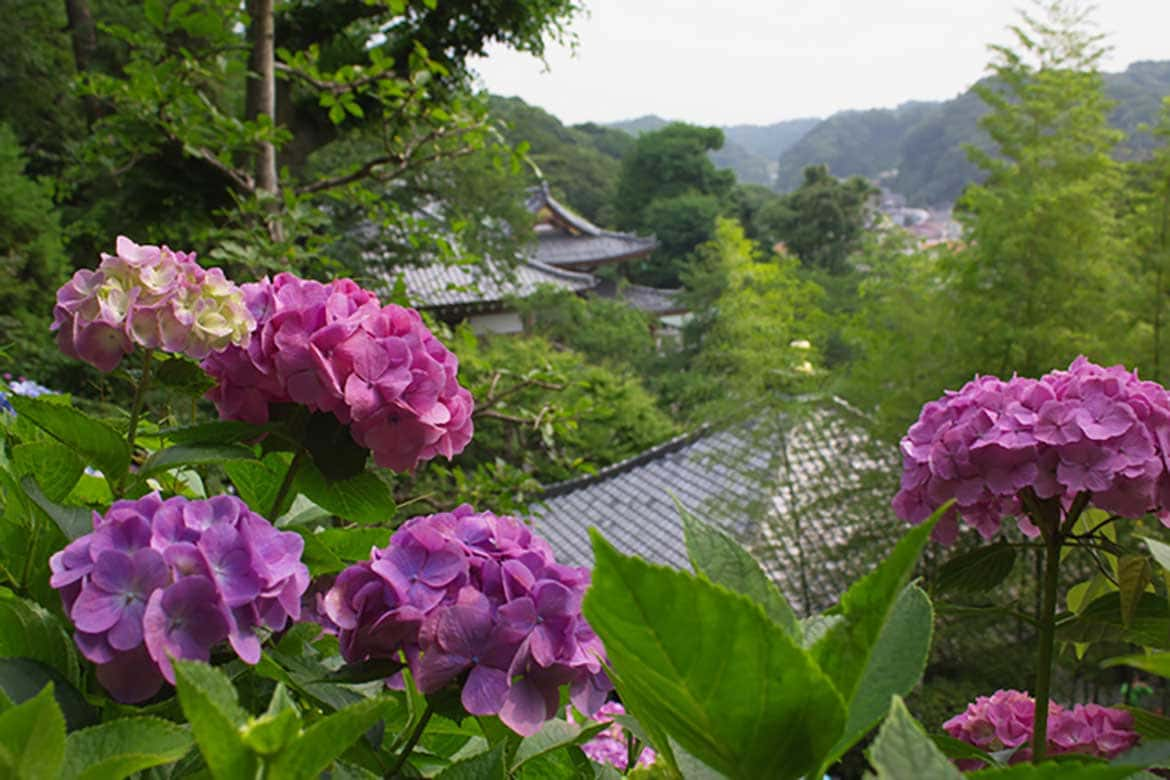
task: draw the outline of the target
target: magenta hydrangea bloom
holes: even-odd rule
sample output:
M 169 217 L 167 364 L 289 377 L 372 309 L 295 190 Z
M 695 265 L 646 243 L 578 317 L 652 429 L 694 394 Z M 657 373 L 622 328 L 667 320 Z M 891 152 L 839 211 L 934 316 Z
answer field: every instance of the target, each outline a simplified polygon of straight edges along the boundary
M 102 254 L 98 270 L 79 269 L 68 283 L 58 290 L 52 329 L 56 331 L 59 348 L 68 356 L 90 363 L 103 372 L 112 371 L 136 345 L 201 359 L 232 344 L 246 344 L 255 325 L 242 293 L 218 268 L 204 269 L 195 260 L 195 253 L 174 252 L 165 246 L 138 245 L 122 235 L 116 241 L 116 255 Z
M 197 502 L 179 496 L 163 501 L 156 492 L 140 499 L 116 501 L 104 515 L 94 514 L 94 530 L 70 543 L 50 558 L 50 584 L 58 590 L 76 630 L 75 641 L 84 656 L 98 665 L 97 677 L 114 698 L 131 704 L 157 694 L 164 681 L 174 683 L 171 658 L 208 661 L 212 647 L 226 641 L 245 662 L 255 665 L 260 657 L 259 627 L 280 630 L 300 617 L 301 598 L 309 584 L 308 570 L 300 560 L 304 542 L 298 534 L 278 531 L 237 498 L 225 495 Z
M 956 500 L 956 510 L 941 520 L 934 533 L 947 544 L 957 536 L 959 515 L 986 539 L 996 535 L 1004 516 L 1017 516 L 1024 533 L 1036 534 L 1021 497 L 1060 501 L 1067 509 L 1079 494 L 1104 511 L 1129 518 L 1157 512 L 1164 523 L 1170 522 L 1170 397 L 1165 388 L 1119 366 L 1103 368 L 1081 356 L 1065 371 L 1055 371 L 1039 379 L 1015 377 L 1007 381 L 990 376 L 978 377 L 958 391 L 924 405 L 920 417 L 901 441 L 904 467 L 900 489 L 892 503 L 898 516 L 917 524 L 950 499 Z
M 222 417 L 260 424 L 268 421 L 271 403 L 298 403 L 316 412 L 332 413 L 359 445 L 371 450 L 379 466 L 403 472 L 440 454 L 450 458 L 463 450 L 472 437 L 472 396 L 457 381 L 458 359 L 427 329 L 417 311 L 394 305 L 381 306 L 375 296 L 346 278 L 322 284 L 281 272 L 274 280 L 242 285 L 250 310 L 259 324 L 248 344 L 209 356 L 202 366 L 218 383 L 207 395 L 215 402 Z
M 459 680 L 462 705 L 472 715 L 496 715 L 518 734 L 532 735 L 559 710 L 559 687 L 568 684 L 573 705 L 586 714 L 597 710 L 612 687 L 603 670 L 604 648 L 579 611 L 581 599 L 589 581 L 589 570 L 558 565 L 548 544 L 515 518 L 477 512 L 465 504 L 452 512 L 412 518 L 395 532 L 386 548 L 373 550 L 371 560 L 351 566 L 340 574 L 324 598 L 323 607 L 330 622 L 337 627 L 342 655 L 349 662 L 405 656 L 420 690 L 428 694 Z
M 1030 761 L 1035 702 L 1028 694 L 1013 690 L 1000 690 L 989 697 L 980 697 L 963 712 L 943 724 L 943 729 L 951 736 L 992 754 L 1010 752 L 1009 764 Z M 1047 732 L 1046 755 L 1077 753 L 1111 759 L 1135 746 L 1140 739 L 1134 728 L 1133 716 L 1128 712 L 1095 704 L 1077 705 L 1071 710 L 1050 702 Z M 970 759 L 955 762 L 965 771 L 981 768 L 984 762 Z
M 589 741 L 581 745 L 582 751 L 594 762 L 612 765 L 623 773 L 627 772 L 629 755 L 627 731 L 615 721 L 609 727 L 600 732 Z M 601 706 L 591 719 L 598 722 L 612 721 L 614 715 L 625 715 L 626 711 L 620 702 L 610 701 Z M 635 765 L 639 767 L 645 767 L 654 764 L 656 760 L 656 753 L 651 747 L 643 747 Z M 572 717 L 571 711 L 567 714 Z

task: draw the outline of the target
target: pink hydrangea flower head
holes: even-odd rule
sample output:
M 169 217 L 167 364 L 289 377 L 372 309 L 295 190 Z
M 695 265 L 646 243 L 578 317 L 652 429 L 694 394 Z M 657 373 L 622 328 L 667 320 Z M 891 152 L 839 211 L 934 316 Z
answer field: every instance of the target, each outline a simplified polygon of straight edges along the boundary
M 1013 764 L 1030 760 L 1035 701 L 1026 693 L 1013 690 L 1001 690 L 988 697 L 979 697 L 963 712 L 944 723 L 943 728 L 949 735 L 989 753 L 1012 751 L 1008 762 Z M 1111 759 L 1135 746 L 1140 738 L 1134 730 L 1133 716 L 1126 711 L 1093 704 L 1077 705 L 1071 710 L 1054 703 L 1049 703 L 1049 712 L 1046 754 L 1079 753 L 1107 759 Z M 965 771 L 980 769 L 984 763 L 977 760 L 959 760 L 956 764 Z
M 614 721 L 611 725 L 581 746 L 582 751 L 594 762 L 613 766 L 624 774 L 629 767 L 628 733 L 621 725 Z M 601 706 L 591 719 L 598 722 L 612 721 L 614 715 L 624 715 L 626 711 L 620 702 L 610 701 Z M 648 767 L 656 762 L 656 753 L 651 747 L 643 747 L 636 763 L 636 767 Z M 567 714 L 572 718 L 571 708 Z
M 219 268 L 205 270 L 196 262 L 194 253 L 174 252 L 168 248 L 148 245 L 140 246 L 124 236 L 117 238 L 115 255 L 102 254 L 98 270 L 81 269 L 58 291 L 52 328 L 57 332 L 57 344 L 65 354 L 89 363 L 102 371 L 110 371 L 137 345 L 201 359 L 232 344 L 246 344 L 255 323 L 240 289 L 226 279 Z
M 98 666 L 97 676 L 114 698 L 130 704 L 151 698 L 165 682 L 174 683 L 172 658 L 207 660 L 213 647 L 226 641 L 246 663 L 257 664 L 261 655 L 257 627 L 279 630 L 300 617 L 300 599 L 310 583 L 307 569 L 300 561 L 304 541 L 295 533 L 278 531 L 236 497 L 220 496 L 199 502 L 176 496 L 163 502 L 156 492 L 140 499 L 116 501 L 104 515 L 94 514 L 94 531 L 76 539 L 50 559 L 50 584 L 60 592 L 66 610 L 76 630 L 75 640 L 83 655 Z
M 416 311 L 394 305 L 381 306 L 375 296 L 346 278 L 323 284 L 286 273 L 244 287 L 245 300 L 259 324 L 249 344 L 209 356 L 202 366 L 218 383 L 209 393 L 222 417 L 260 424 L 268 420 L 272 403 L 297 403 L 315 412 L 329 413 L 348 428 L 356 444 L 371 450 L 379 466 L 402 472 L 411 471 L 418 463 L 442 455 L 450 458 L 463 450 L 471 439 L 473 402 L 470 393 L 458 384 L 458 359 L 429 331 Z
M 924 406 L 919 418 L 902 440 L 903 479 L 892 505 L 900 518 L 919 524 L 945 502 L 955 499 L 955 510 L 936 527 L 935 537 L 947 543 L 957 535 L 959 516 L 987 539 L 997 534 L 1004 516 L 1018 516 L 1022 530 L 1033 536 L 1039 530 L 1027 519 L 1021 496 L 1033 495 L 1040 500 L 1058 499 L 1067 509 L 1078 495 L 1086 495 L 1093 506 L 1128 518 L 1156 512 L 1166 523 L 1170 499 L 1170 394 L 1157 383 L 1143 381 L 1119 365 L 1104 369 L 1081 356 L 1065 371 L 1055 371 L 1039 379 L 980 377 Z
M 386 548 L 372 550 L 371 560 L 350 567 L 340 574 L 321 602 L 329 622 L 337 627 L 342 654 L 349 663 L 378 658 L 396 658 L 404 652 L 420 690 L 428 694 L 458 680 L 464 709 L 475 715 L 496 715 L 518 734 L 531 735 L 559 710 L 559 689 L 566 684 L 575 707 L 588 714 L 597 710 L 612 687 L 603 670 L 604 647 L 581 615 L 580 602 L 589 581 L 588 570 L 558 565 L 547 544 L 515 518 L 477 512 L 465 504 L 451 512 L 412 518 L 395 532 Z

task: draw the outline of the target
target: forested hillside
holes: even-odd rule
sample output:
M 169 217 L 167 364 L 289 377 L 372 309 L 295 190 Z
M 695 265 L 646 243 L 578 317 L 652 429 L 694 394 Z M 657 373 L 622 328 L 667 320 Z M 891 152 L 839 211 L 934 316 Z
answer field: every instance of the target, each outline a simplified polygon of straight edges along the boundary
M 943 103 L 908 103 L 893 109 L 839 112 L 815 127 L 779 156 L 778 188 L 789 191 L 800 183 L 805 166 L 823 163 L 837 176 L 861 175 L 873 178 L 884 172 L 897 172 L 884 182 L 891 189 L 905 196 L 909 202 L 926 205 L 952 202 L 966 184 L 976 179 L 978 169 L 968 161 L 962 144 L 972 143 L 984 148 L 990 145 L 977 120 L 987 111 L 981 99 L 970 91 Z M 1115 104 L 1110 113 L 1110 125 L 1126 133 L 1126 140 L 1116 148 L 1120 159 L 1136 159 L 1145 156 L 1153 146 L 1153 139 L 1139 127 L 1156 122 L 1161 98 L 1170 90 L 1170 62 L 1138 62 L 1122 73 L 1104 74 L 1105 93 Z

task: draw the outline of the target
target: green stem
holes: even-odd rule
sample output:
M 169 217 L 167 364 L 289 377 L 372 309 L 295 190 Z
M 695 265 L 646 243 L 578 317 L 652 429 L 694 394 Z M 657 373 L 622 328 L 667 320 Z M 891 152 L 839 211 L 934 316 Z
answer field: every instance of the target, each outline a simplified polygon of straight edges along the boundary
M 149 384 L 153 359 L 153 350 L 147 349 L 144 354 L 140 379 L 136 386 L 130 417 L 127 435 L 127 442 L 132 456 L 133 454 L 137 429 L 146 391 Z
M 298 449 L 290 465 L 278 490 L 271 509 L 268 515 L 269 519 L 275 522 L 279 514 L 279 510 L 292 486 L 296 476 L 302 466 L 306 452 L 304 449 Z
M 1043 580 L 1043 601 L 1039 621 L 1039 639 L 1035 691 L 1035 710 L 1033 724 L 1033 762 L 1041 762 L 1045 754 L 1055 634 L 1055 618 L 1062 536 L 1058 528 L 1045 529 L 1045 554 Z
M 389 780 L 396 777 L 420 739 L 432 715 L 433 711 L 428 703 L 418 723 L 411 734 L 407 742 L 399 753 L 394 765 L 387 772 L 384 776 L 384 780 Z

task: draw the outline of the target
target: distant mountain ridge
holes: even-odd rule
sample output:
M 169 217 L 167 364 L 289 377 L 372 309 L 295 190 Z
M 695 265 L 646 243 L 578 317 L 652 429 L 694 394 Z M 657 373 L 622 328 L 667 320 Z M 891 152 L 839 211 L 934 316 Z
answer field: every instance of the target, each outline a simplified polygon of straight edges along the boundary
M 967 160 L 964 144 L 988 147 L 991 143 L 977 123 L 988 109 L 976 94 L 969 90 L 948 101 L 912 101 L 891 109 L 841 111 L 825 119 L 795 119 L 767 125 L 741 125 L 722 127 L 726 138 L 724 149 L 710 154 L 718 166 L 734 170 L 742 183 L 764 184 L 787 192 L 799 185 L 804 167 L 824 162 L 837 177 L 856 175 L 882 180 L 882 184 L 918 206 L 951 204 L 967 183 L 977 180 L 981 172 Z M 1157 121 L 1163 96 L 1170 95 L 1170 61 L 1144 61 L 1131 64 L 1124 72 L 1103 74 L 1107 95 L 1117 103 L 1110 117 L 1112 125 L 1126 132 L 1127 139 L 1117 151 L 1121 159 L 1141 158 L 1154 146 L 1154 139 L 1138 127 Z M 670 121 L 653 114 L 605 125 L 634 135 L 662 128 Z
M 725 137 L 724 148 L 710 153 L 711 159 L 721 168 L 733 170 L 740 182 L 771 186 L 777 173 L 779 157 L 809 131 L 822 122 L 820 118 L 802 118 L 783 121 L 767 125 L 734 125 L 721 127 Z M 652 132 L 668 125 L 671 121 L 656 115 L 646 115 L 638 118 L 606 124 L 607 127 L 625 131 L 635 136 L 643 132 Z

